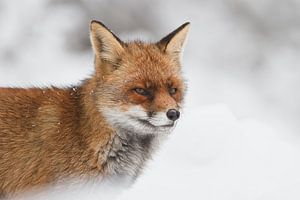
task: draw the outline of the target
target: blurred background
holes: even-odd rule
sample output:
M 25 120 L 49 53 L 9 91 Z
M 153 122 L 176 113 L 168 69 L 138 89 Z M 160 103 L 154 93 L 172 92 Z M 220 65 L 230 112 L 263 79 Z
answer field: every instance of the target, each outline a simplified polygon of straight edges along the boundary
M 131 189 L 119 195 L 118 199 L 161 199 L 165 198 L 180 199 L 276 199 L 300 199 L 300 133 L 300 0 L 186 0 L 145 1 L 131 0 L 124 1 L 86 0 L 32 0 L 22 1 L 0 0 L 0 87 L 62 86 L 77 84 L 93 72 L 93 55 L 89 41 L 89 23 L 92 18 L 102 21 L 124 40 L 141 39 L 148 41 L 157 41 L 186 21 L 191 21 L 191 28 L 183 58 L 183 70 L 189 86 L 185 112 L 175 132 L 150 164 L 145 173 Z M 94 199 L 91 191 L 86 191 L 86 199 Z

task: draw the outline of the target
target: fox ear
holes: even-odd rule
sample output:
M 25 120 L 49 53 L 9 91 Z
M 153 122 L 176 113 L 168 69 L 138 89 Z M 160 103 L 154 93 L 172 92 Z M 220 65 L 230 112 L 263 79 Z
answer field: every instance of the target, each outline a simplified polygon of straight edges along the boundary
M 189 22 L 186 22 L 178 28 L 163 38 L 158 42 L 158 46 L 166 53 L 172 56 L 174 60 L 175 60 L 179 61 L 183 47 L 187 37 L 190 24 Z
M 118 59 L 124 50 L 123 46 L 122 41 L 109 30 L 105 25 L 100 22 L 93 20 L 90 24 L 90 38 L 94 52 L 98 58 L 108 62 L 113 63 L 117 62 Z

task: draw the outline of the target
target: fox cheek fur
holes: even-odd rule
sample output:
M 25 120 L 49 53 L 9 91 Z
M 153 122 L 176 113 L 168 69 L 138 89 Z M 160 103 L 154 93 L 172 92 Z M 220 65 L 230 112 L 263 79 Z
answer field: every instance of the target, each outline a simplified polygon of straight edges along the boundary
M 100 177 L 108 178 L 117 177 L 124 177 L 132 181 L 139 175 L 145 163 L 151 156 L 167 133 L 171 131 L 180 115 L 179 111 L 184 97 L 185 87 L 181 74 L 180 56 L 189 28 L 189 23 L 184 24 L 155 44 L 138 41 L 124 43 L 99 21 L 92 21 L 90 25 L 90 37 L 95 56 L 95 73 L 76 87 L 71 88 L 31 88 L 27 89 L 15 88 L 0 88 L 0 197 L 9 196 L 21 191 L 54 183 L 69 177 L 87 177 L 91 178 Z

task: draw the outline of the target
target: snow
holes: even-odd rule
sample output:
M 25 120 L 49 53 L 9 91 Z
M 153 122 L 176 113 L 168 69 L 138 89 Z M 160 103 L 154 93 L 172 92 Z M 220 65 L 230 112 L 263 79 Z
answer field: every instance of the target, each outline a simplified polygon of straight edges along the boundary
M 161 196 L 176 199 L 253 199 L 281 199 L 285 196 L 291 185 L 295 187 L 299 187 L 299 174 L 298 170 L 300 163 L 298 157 L 300 148 L 285 141 L 274 133 L 275 131 L 254 120 L 237 121 L 228 108 L 223 105 L 216 105 L 203 108 L 195 109 L 189 113 L 188 118 L 185 114 L 182 124 L 178 128 L 173 137 L 163 149 L 161 155 L 156 159 L 154 164 L 136 186 L 126 194 L 126 199 L 133 199 L 148 194 L 143 199 L 161 198 Z M 294 200 L 300 194 L 294 193 Z M 289 199 L 293 199 L 291 194 Z
M 186 112 L 178 128 L 148 169 L 144 175 L 132 189 L 127 192 L 121 199 L 165 199 L 225 199 L 298 199 L 300 194 L 297 189 L 300 185 L 299 179 L 300 175 L 299 169 L 300 163 L 298 158 L 300 151 L 299 146 L 292 144 L 274 130 L 256 120 L 237 120 L 227 106 L 223 105 L 210 105 L 212 106 L 199 107 Z
M 35 1 L 17 2 L 2 0 L 0 4 L 0 86 L 44 86 L 51 85 L 62 86 L 76 84 L 93 72 L 93 57 L 88 40 L 88 23 L 91 18 L 102 20 L 125 40 L 138 37 L 153 40 L 162 36 L 186 21 L 191 21 L 191 30 L 183 58 L 183 70 L 189 86 L 184 113 L 174 132 L 149 164 L 145 172 L 131 188 L 119 194 L 119 200 L 134 199 L 224 199 L 237 200 L 244 199 L 254 200 L 299 199 L 300 173 L 300 144 L 299 128 L 300 110 L 300 95 L 299 91 L 300 81 L 300 51 L 299 0 L 269 0 L 263 1 L 257 0 L 199 1 L 193 0 L 185 1 L 173 0 L 144 2 L 146 1 L 130 0 L 126 3 L 118 2 L 89 0 L 84 2 L 80 1 Z M 61 192 L 54 195 L 46 193 L 41 199 L 97 199 L 100 193 L 109 188 L 99 191 L 95 184 L 88 184 L 78 190 Z M 116 8 L 123 11 L 116 14 Z

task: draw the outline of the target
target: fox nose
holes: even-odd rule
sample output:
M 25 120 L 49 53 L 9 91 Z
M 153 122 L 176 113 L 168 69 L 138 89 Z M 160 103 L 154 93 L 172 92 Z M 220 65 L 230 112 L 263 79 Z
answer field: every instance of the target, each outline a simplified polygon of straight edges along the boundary
M 174 109 L 169 109 L 171 110 L 168 110 L 166 114 L 168 118 L 169 119 L 173 121 L 176 121 L 180 116 L 180 112 L 178 110 Z

